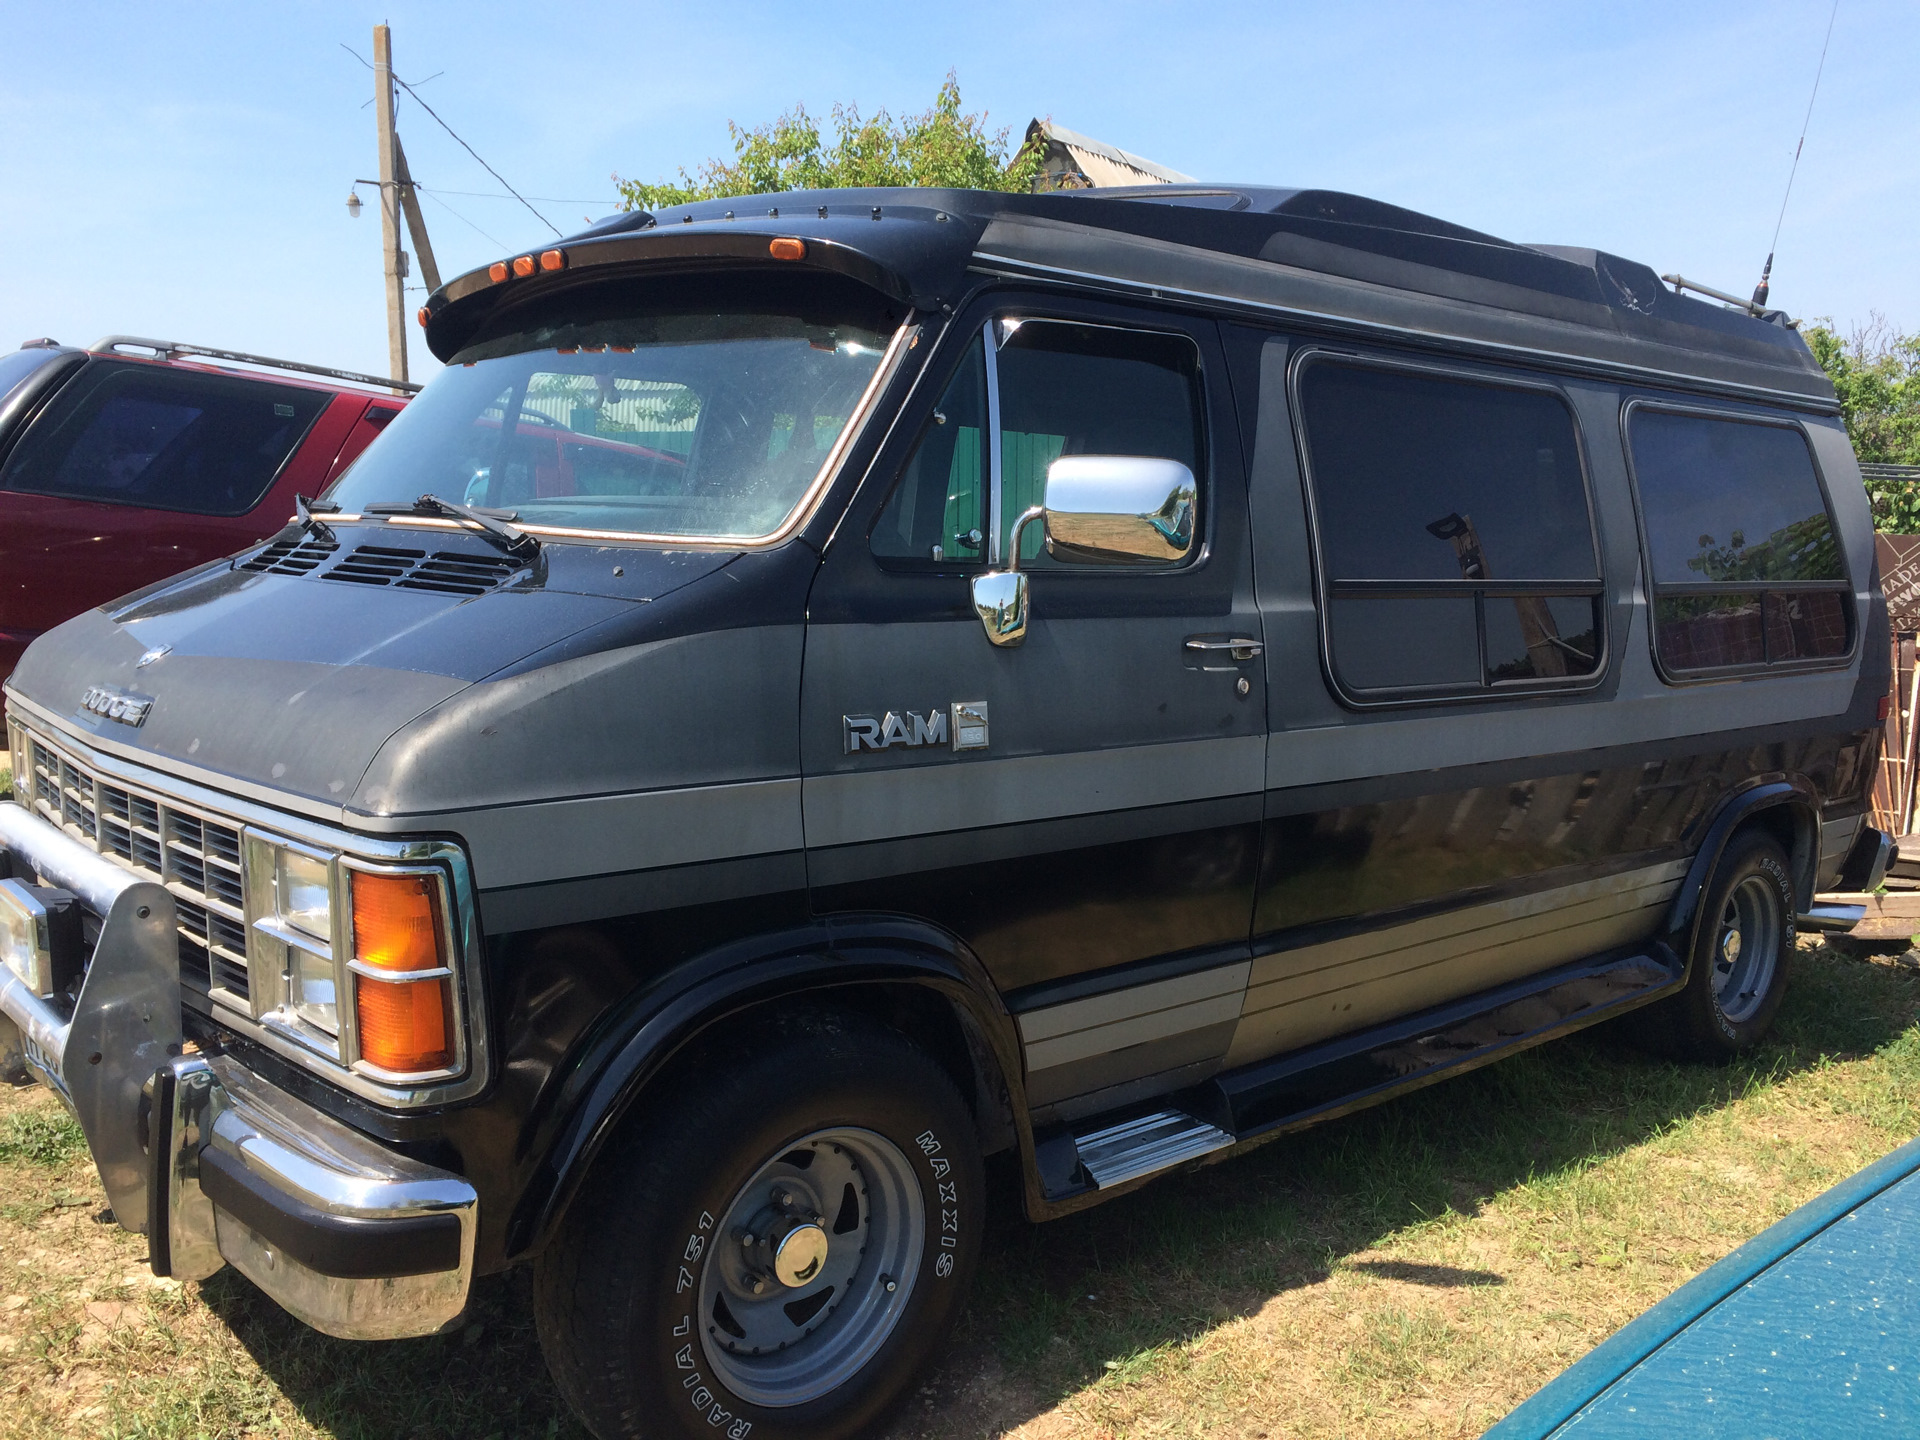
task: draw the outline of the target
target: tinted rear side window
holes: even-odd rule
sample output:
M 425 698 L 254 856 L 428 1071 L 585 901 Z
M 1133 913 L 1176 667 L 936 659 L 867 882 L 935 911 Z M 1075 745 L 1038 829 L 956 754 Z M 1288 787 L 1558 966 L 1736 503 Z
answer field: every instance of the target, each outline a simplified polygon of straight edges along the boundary
M 1586 683 L 1598 670 L 1603 646 L 1598 562 L 1575 426 L 1568 407 L 1554 392 L 1346 362 L 1311 359 L 1300 374 L 1299 393 L 1322 574 L 1331 666 L 1343 688 L 1355 694 L 1459 692 Z
M 327 392 L 240 378 L 93 360 L 31 425 L 0 470 L 0 489 L 208 515 L 236 515 L 252 510 L 331 397 Z
M 1635 406 L 1629 422 L 1629 436 L 1654 585 L 1656 651 L 1665 670 L 1678 673 L 1838 661 L 1851 652 L 1847 578 L 1834 528 L 1804 435 L 1796 426 Z

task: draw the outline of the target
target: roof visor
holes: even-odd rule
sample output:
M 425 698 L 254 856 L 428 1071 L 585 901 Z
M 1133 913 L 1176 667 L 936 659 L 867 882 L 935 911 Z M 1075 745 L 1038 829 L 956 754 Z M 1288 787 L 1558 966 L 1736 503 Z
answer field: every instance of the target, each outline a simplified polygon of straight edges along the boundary
M 906 307 L 847 277 L 771 261 L 756 268 L 663 275 L 647 269 L 569 269 L 569 284 L 529 288 L 491 309 L 450 363 L 325 497 L 344 512 L 371 514 L 417 511 L 422 495 L 502 521 L 542 538 L 757 547 L 780 543 L 810 514 L 904 346 Z

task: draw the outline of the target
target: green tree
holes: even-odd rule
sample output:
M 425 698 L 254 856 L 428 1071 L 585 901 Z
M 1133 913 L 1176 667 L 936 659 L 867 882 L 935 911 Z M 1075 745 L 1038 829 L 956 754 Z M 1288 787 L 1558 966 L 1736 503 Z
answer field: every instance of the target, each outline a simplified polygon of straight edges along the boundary
M 1815 323 L 1804 330 L 1807 342 L 1834 385 L 1857 458 L 1866 463 L 1920 465 L 1920 332 L 1902 335 L 1876 312 L 1868 323 L 1844 338 L 1826 322 Z M 1869 480 L 1867 484 L 1877 528 L 1890 533 L 1920 533 L 1920 485 Z
M 1009 156 L 1009 128 L 988 132 L 985 113 L 963 113 L 957 77 L 950 71 L 929 111 L 897 120 L 884 110 L 865 118 L 853 104 L 833 107 L 831 139 L 801 104 L 769 123 L 748 131 L 729 121 L 734 159 L 709 159 L 694 173 L 681 169 L 678 183 L 651 184 L 613 176 L 625 209 L 654 209 L 703 200 L 783 191 L 880 186 L 945 187 L 1008 191 L 1028 191 L 1044 157 L 1039 143 L 1025 144 Z

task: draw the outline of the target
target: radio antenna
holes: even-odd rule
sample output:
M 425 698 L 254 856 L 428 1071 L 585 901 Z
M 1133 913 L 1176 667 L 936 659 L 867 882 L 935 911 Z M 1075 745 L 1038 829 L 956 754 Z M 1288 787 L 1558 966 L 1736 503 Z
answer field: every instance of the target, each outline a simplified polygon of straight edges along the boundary
M 1776 224 L 1775 230 L 1760 280 L 1753 293 L 1752 304 L 1763 308 L 1767 303 L 1770 286 L 1770 275 L 1778 239 L 1807 132 L 1838 10 L 1839 0 L 1834 2 L 1806 113 Z

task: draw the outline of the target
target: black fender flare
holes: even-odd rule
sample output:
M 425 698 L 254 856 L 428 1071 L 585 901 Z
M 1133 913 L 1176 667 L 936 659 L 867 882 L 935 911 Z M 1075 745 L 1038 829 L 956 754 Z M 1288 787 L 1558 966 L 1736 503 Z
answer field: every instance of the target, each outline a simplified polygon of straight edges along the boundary
M 847 916 L 727 945 L 676 967 L 644 985 L 608 1016 L 575 1065 L 533 1146 L 542 1157 L 517 1202 L 507 1229 L 506 1252 L 511 1260 L 524 1259 L 547 1245 L 597 1157 L 652 1081 L 701 1034 L 729 1017 L 778 999 L 880 986 L 916 987 L 944 999 L 969 1037 L 969 1054 L 978 1071 L 982 1044 L 998 1074 L 979 1077 L 1004 1091 L 1016 1148 L 1027 1176 L 1033 1175 L 1033 1142 L 1024 1095 L 1023 1054 L 1013 1020 L 981 962 L 954 935 L 924 922 L 881 916 Z
M 1788 808 L 1796 838 L 1790 849 L 1790 861 L 1794 864 L 1795 906 L 1798 911 L 1810 903 L 1813 871 L 1818 862 L 1820 801 L 1817 792 L 1807 781 L 1794 775 L 1759 779 L 1725 796 L 1709 822 L 1685 877 L 1670 906 L 1665 938 L 1689 970 L 1702 919 L 1701 900 L 1729 842 L 1739 829 L 1765 812 Z

